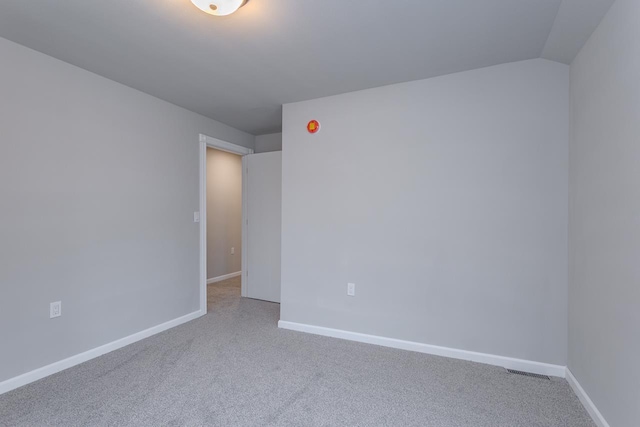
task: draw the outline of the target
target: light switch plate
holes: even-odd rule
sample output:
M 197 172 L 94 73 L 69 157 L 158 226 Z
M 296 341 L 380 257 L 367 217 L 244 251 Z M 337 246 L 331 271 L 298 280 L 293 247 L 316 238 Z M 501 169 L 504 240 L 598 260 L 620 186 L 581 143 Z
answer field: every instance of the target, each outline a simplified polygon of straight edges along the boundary
M 194 223 L 199 223 L 200 221 L 200 212 L 194 212 L 193 219 Z

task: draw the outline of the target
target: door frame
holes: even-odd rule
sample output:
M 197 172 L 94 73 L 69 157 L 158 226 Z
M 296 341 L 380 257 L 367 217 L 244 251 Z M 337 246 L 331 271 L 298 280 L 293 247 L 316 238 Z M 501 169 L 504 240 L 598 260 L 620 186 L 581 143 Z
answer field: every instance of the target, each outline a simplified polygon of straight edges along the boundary
M 247 171 L 246 160 L 244 156 L 255 153 L 253 149 L 248 148 L 202 134 L 199 134 L 199 204 L 200 226 L 200 311 L 202 315 L 207 314 L 207 213 L 206 209 L 207 201 L 207 188 L 206 183 L 207 179 L 207 149 L 208 147 L 242 156 L 242 218 L 241 283 L 241 295 L 246 297 L 247 245 Z

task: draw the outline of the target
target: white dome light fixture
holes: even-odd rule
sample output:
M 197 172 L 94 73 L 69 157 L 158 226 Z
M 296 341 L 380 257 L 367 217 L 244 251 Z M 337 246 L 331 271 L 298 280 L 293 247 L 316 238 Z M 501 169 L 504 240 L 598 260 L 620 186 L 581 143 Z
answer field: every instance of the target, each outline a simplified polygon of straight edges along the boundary
M 248 0 L 191 0 L 193 4 L 206 13 L 216 16 L 224 16 L 229 15 L 237 11 L 237 10 L 248 2 Z

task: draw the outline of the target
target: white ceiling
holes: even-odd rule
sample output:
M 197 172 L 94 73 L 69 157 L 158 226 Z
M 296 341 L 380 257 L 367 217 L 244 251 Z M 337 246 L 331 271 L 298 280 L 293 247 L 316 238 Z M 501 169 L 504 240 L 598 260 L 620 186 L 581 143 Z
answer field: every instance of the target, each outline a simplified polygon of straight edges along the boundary
M 0 36 L 29 47 L 253 134 L 277 132 L 281 126 L 281 104 L 538 57 L 570 63 L 614 0 L 443 0 L 252 0 L 235 14 L 227 17 L 214 17 L 201 12 L 187 0 L 118 0 L 98 1 L 76 0 L 1 0 L 0 5 Z

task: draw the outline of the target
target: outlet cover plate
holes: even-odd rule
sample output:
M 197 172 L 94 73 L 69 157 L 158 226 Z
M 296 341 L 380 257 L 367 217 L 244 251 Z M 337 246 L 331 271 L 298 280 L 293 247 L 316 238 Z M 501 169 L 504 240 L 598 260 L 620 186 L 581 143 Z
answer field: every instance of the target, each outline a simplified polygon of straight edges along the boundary
M 355 284 L 353 283 L 348 283 L 347 288 L 347 295 L 350 296 L 355 296 Z
M 50 318 L 60 317 L 61 315 L 61 301 L 56 301 L 58 302 L 54 302 L 50 303 Z

